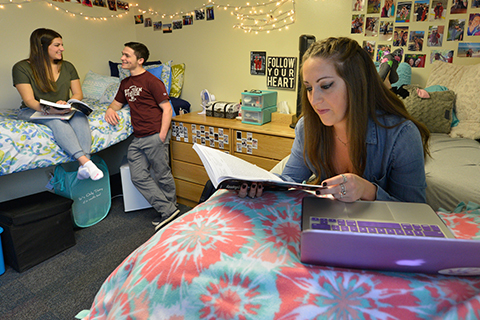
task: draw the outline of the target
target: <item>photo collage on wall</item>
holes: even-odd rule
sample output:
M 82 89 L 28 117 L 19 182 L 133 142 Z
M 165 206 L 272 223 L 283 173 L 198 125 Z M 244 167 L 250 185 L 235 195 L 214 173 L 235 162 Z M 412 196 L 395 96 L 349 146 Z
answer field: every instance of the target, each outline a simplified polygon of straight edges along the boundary
M 194 20 L 214 20 L 214 5 L 206 5 L 204 8 L 192 10 L 191 14 L 185 14 L 177 19 L 174 19 L 166 23 L 162 21 L 156 21 L 156 19 L 150 17 L 146 18 L 142 15 L 135 15 L 135 24 L 142 24 L 146 27 L 153 27 L 153 31 L 163 31 L 163 33 L 171 33 L 175 30 L 181 30 L 185 26 L 193 25 Z
M 362 45 L 374 60 L 380 62 L 383 56 L 399 48 L 403 50 L 403 62 L 407 62 L 414 68 L 423 68 L 428 63 L 439 61 L 451 63 L 455 57 L 480 57 L 480 38 L 471 38 L 475 36 L 480 36 L 480 0 L 352 0 L 351 34 L 363 35 L 364 39 Z M 457 52 L 453 49 L 445 49 L 445 45 L 450 41 L 458 43 Z

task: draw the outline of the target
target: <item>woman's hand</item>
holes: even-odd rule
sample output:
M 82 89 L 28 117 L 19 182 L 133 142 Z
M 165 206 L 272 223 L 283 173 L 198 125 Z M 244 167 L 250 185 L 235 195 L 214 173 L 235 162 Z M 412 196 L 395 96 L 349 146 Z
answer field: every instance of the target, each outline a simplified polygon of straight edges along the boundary
M 257 197 L 257 198 L 262 196 L 263 192 L 263 185 L 260 183 L 256 183 L 254 182 L 250 184 L 250 187 L 246 182 L 241 185 L 240 191 L 239 189 L 238 194 L 238 196 L 242 198 L 248 197 L 253 198 Z
M 72 111 L 72 109 L 70 108 L 63 108 L 49 107 L 48 110 L 48 114 L 54 114 L 59 115 L 66 114 Z M 62 105 L 66 105 L 68 104 L 66 101 L 60 100 L 55 103 Z
M 322 186 L 327 187 L 316 191 L 316 195 L 324 195 L 331 194 L 337 199 L 344 202 L 353 202 L 360 199 L 362 200 L 373 201 L 376 199 L 376 186 L 370 182 L 354 174 L 346 173 L 327 179 L 322 182 Z

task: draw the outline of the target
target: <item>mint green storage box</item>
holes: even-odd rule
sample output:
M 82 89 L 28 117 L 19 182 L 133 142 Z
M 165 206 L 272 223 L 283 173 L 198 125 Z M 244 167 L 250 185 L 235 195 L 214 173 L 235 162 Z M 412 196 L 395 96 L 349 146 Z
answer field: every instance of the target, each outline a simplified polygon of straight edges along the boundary
M 271 121 L 271 114 L 277 110 L 277 106 L 273 106 L 265 108 L 261 108 L 242 106 L 242 123 L 253 124 L 258 125 L 262 125 Z
M 257 90 L 247 92 L 242 92 L 242 106 L 247 107 L 265 108 L 277 105 L 277 91 Z

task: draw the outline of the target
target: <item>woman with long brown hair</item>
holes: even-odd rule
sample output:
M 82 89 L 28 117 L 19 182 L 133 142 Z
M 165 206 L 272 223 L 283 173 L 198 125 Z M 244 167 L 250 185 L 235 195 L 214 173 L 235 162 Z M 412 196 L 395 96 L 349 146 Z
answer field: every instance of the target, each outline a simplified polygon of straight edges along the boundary
M 103 174 L 90 159 L 91 145 L 91 135 L 89 123 L 85 115 L 81 112 L 75 112 L 69 120 L 53 119 L 30 119 L 35 110 L 50 114 L 61 114 L 72 111 L 70 108 L 62 109 L 52 108 L 40 104 L 40 99 L 65 105 L 70 98 L 81 100 L 83 95 L 78 74 L 74 66 L 70 62 L 63 60 L 63 41 L 60 34 L 50 29 L 40 28 L 33 31 L 30 37 L 30 54 L 28 59 L 22 60 L 15 64 L 12 71 L 13 83 L 22 98 L 22 104 L 18 115 L 19 119 L 30 121 L 48 126 L 52 131 L 57 144 L 68 154 L 78 160 L 80 166 L 77 175 L 80 180 L 89 178 L 96 180 L 103 178 Z

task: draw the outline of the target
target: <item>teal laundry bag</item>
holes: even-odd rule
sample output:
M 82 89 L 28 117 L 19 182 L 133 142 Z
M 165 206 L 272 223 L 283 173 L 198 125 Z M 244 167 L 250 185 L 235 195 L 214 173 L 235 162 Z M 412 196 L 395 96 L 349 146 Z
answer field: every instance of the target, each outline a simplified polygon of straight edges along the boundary
M 54 188 L 55 193 L 73 200 L 72 213 L 74 225 L 78 227 L 88 227 L 93 225 L 105 218 L 109 211 L 111 206 L 111 193 L 108 169 L 103 159 L 98 156 L 93 155 L 91 159 L 99 169 L 103 172 L 104 176 L 101 180 L 94 181 L 90 179 L 81 180 L 77 179 L 77 171 L 68 172 L 60 165 L 56 166 L 53 178 L 51 182 Z

